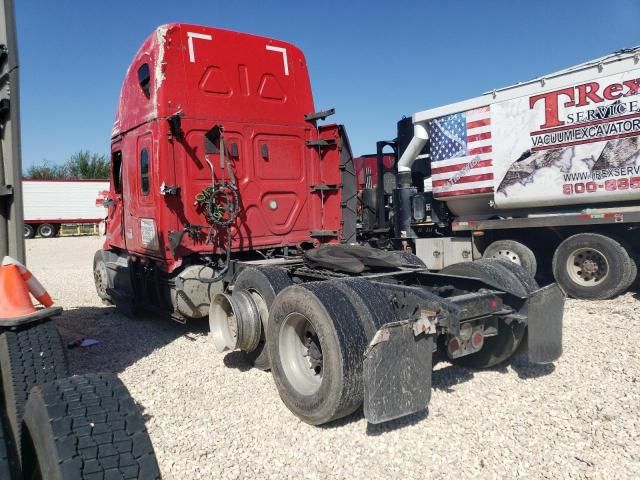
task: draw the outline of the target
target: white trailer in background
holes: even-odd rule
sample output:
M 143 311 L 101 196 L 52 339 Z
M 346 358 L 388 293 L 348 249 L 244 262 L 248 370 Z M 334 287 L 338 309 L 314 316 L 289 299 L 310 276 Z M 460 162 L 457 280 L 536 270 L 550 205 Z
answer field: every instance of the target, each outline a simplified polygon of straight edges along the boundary
M 628 49 L 523 83 L 489 92 L 479 97 L 415 113 L 412 118 L 413 134 L 404 149 L 399 147 L 398 173 L 409 178 L 416 158 L 426 158 L 433 192 L 428 194 L 404 195 L 414 200 L 404 209 L 406 218 L 396 218 L 395 236 L 406 243 L 413 242 L 418 255 L 430 269 L 439 270 L 451 263 L 474 260 L 479 257 L 502 257 L 523 265 L 534 274 L 540 270 L 552 271 L 556 280 L 569 295 L 579 298 L 611 298 L 625 291 L 637 277 L 640 242 L 636 233 L 640 227 L 640 47 Z M 416 186 L 406 181 L 405 190 Z
M 103 192 L 109 190 L 109 182 L 101 180 L 23 180 L 24 216 L 24 238 L 32 238 L 37 234 L 45 238 L 56 237 L 62 224 L 80 224 L 99 223 L 103 221 L 105 216 L 105 209 L 98 200 Z

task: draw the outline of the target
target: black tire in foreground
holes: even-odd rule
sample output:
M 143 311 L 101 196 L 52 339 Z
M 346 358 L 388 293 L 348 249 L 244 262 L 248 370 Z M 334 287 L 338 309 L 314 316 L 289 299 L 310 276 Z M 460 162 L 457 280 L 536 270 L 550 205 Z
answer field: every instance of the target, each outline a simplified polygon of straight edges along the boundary
M 537 260 L 534 253 L 529 247 L 522 243 L 514 240 L 498 240 L 490 244 L 483 253 L 483 258 L 492 258 L 505 260 L 521 266 L 532 275 L 535 275 L 537 271 Z
M 37 231 L 38 235 L 39 235 L 43 238 L 52 238 L 56 236 L 58 232 L 58 227 L 52 224 L 45 223 L 39 225 Z
M 161 478 L 155 454 L 142 417 L 127 389 L 114 374 L 89 374 L 64 379 L 35 387 L 31 392 L 25 410 L 23 425 L 23 477 L 35 480 L 104 479 L 112 478 L 148 480 Z
M 265 334 L 267 327 L 269 315 L 269 310 L 278 293 L 293 283 L 285 270 L 277 267 L 269 267 L 257 268 L 249 267 L 241 271 L 238 275 L 233 285 L 234 290 L 248 290 L 255 302 L 261 317 L 262 327 L 262 333 L 260 341 L 256 349 L 250 352 L 244 352 L 247 361 L 253 366 L 261 370 L 266 371 L 270 369 L 270 364 Z
M 11 452 L 14 449 L 11 441 L 11 436 L 9 428 L 5 421 L 4 415 L 0 411 L 0 479 L 5 480 L 9 480 L 17 478 L 17 473 L 16 465 L 12 457 Z
M 344 291 L 326 281 L 288 287 L 277 296 L 271 308 L 267 336 L 267 344 L 271 360 L 271 371 L 281 399 L 293 413 L 307 423 L 314 425 L 324 424 L 350 414 L 360 407 L 363 401 L 363 355 L 368 343 L 365 330 L 351 301 Z
M 507 289 L 520 296 L 525 296 L 533 291 L 538 286 L 532 276 L 521 267 L 515 264 L 508 264 L 505 260 L 489 259 L 482 259 L 477 261 L 455 264 L 443 269 L 440 273 L 472 277 L 489 282 L 499 288 Z M 514 321 L 509 324 L 501 320 L 498 324 L 498 335 L 485 338 L 482 350 L 476 353 L 450 360 L 454 364 L 470 368 L 481 369 L 490 368 L 505 361 L 514 354 L 520 345 L 526 333 L 526 327 L 523 323 L 519 323 Z M 514 269 L 518 270 L 517 274 L 513 273 Z
M 567 238 L 558 246 L 554 254 L 552 263 L 554 276 L 557 282 L 569 296 L 579 299 L 609 299 L 624 293 L 634 281 L 637 275 L 637 266 L 630 250 L 620 241 L 612 237 L 593 233 L 580 233 Z
M 18 332 L 6 331 L 0 335 L 0 365 L 2 380 L 2 389 L 5 408 L 13 438 L 19 455 L 20 451 L 21 432 L 20 427 L 25 407 L 30 391 L 34 386 L 66 377 L 68 373 L 67 363 L 63 344 L 53 321 L 49 320 Z

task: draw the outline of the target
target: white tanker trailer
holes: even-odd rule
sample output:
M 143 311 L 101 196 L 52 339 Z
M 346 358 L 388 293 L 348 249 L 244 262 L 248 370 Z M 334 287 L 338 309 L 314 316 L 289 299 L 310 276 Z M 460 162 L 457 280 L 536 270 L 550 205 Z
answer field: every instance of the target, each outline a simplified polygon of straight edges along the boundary
M 397 247 L 411 246 L 430 269 L 439 270 L 450 264 L 482 257 L 504 257 L 524 266 L 534 274 L 550 270 L 567 294 L 579 298 L 610 298 L 624 292 L 636 279 L 637 230 L 640 226 L 640 46 L 617 52 L 567 69 L 457 103 L 418 112 L 398 123 L 398 138 L 392 142 L 378 142 L 378 154 L 382 156 L 385 146 L 391 146 L 399 158 L 393 171 L 383 171 L 375 190 L 362 198 L 372 200 L 365 210 L 378 212 L 363 219 L 362 237 L 381 245 L 385 226 L 393 231 L 390 240 Z M 395 215 L 388 215 L 390 203 L 396 203 Z M 424 192 L 425 179 L 431 191 Z

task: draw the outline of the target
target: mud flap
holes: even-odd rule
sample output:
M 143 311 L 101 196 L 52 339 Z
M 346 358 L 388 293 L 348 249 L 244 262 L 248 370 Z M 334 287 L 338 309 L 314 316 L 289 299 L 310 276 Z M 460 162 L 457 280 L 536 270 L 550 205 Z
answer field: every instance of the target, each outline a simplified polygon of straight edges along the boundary
M 384 325 L 375 335 L 364 355 L 363 373 L 364 377 L 364 413 L 368 422 L 375 424 L 391 420 L 424 410 L 429 403 L 431 392 L 432 358 L 434 343 L 433 335 L 421 334 L 415 337 L 411 322 L 397 322 Z
M 558 285 L 553 283 L 532 293 L 527 302 L 528 342 L 528 358 L 531 363 L 549 363 L 559 358 L 562 352 L 562 328 L 563 310 L 566 297 Z

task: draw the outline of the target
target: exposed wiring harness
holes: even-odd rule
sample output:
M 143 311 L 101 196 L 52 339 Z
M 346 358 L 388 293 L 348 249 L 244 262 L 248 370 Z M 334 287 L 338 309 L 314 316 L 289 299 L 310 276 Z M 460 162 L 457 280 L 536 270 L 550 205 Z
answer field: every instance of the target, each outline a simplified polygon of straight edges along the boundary
M 214 187 L 210 186 L 201 191 L 196 197 L 196 202 L 202 207 L 207 221 L 211 224 L 221 228 L 227 228 L 233 224 L 239 214 L 239 194 L 236 186 L 229 182 L 225 182 Z
M 216 182 L 214 169 L 207 155 L 205 160 L 211 170 L 211 186 L 207 187 L 197 194 L 195 200 L 197 205 L 201 207 L 208 223 L 212 226 L 207 240 L 213 242 L 213 233 L 222 231 L 226 232 L 225 258 L 223 268 L 217 271 L 212 278 L 202 278 L 200 274 L 205 267 L 200 270 L 197 278 L 204 283 L 214 283 L 222 280 L 230 267 L 232 239 L 231 226 L 239 216 L 240 210 L 239 194 L 231 167 L 226 158 L 226 148 L 221 125 L 213 128 L 213 140 L 219 140 L 220 166 L 222 177 L 220 182 Z M 229 171 L 230 182 L 225 180 L 225 170 Z M 215 270 L 215 266 L 211 264 L 205 265 Z

